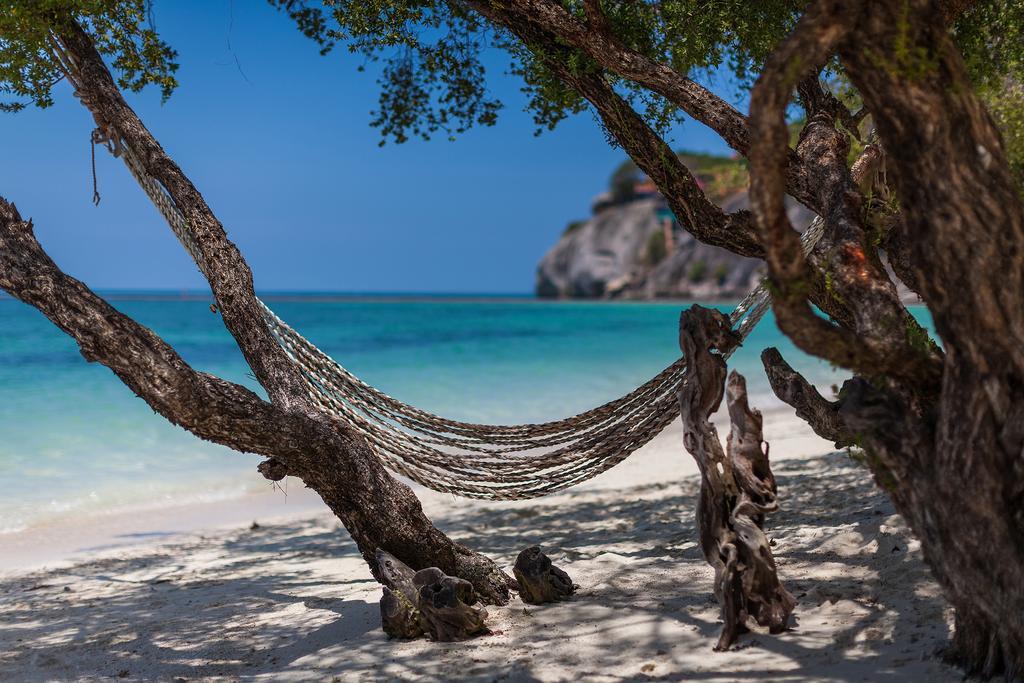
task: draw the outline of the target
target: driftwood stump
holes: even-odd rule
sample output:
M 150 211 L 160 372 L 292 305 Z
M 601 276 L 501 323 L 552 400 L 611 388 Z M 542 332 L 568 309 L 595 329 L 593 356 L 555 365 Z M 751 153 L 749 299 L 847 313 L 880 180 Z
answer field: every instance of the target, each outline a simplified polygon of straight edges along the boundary
M 465 640 L 475 635 L 487 632 L 485 621 L 488 613 L 481 607 L 471 606 L 478 601 L 471 583 L 463 579 L 446 575 L 439 568 L 428 568 L 417 572 L 413 578 L 413 582 L 418 591 L 418 604 L 422 624 L 430 637 L 435 640 L 444 642 Z
M 682 313 L 680 320 L 680 346 L 688 363 L 679 397 L 684 429 L 684 445 L 698 463 L 701 474 L 701 488 L 697 516 L 701 546 L 706 559 L 715 570 L 715 593 L 721 606 L 724 625 L 715 650 L 727 650 L 745 630 L 748 616 L 774 633 L 785 630 L 796 600 L 780 583 L 771 550 L 763 531 L 764 515 L 777 509 L 775 481 L 769 466 L 767 445 L 762 446 L 762 415 L 748 406 L 745 381 L 736 371 L 729 376 L 728 406 L 732 427 L 728 440 L 728 453 L 724 452 L 710 417 L 719 407 L 723 398 L 726 376 L 726 364 L 722 355 L 740 343 L 725 315 L 715 310 L 695 305 Z
M 563 570 L 553 565 L 551 561 L 541 550 L 539 546 L 532 546 L 520 552 L 513 568 L 513 572 L 519 587 L 519 593 L 523 602 L 534 604 L 548 603 L 568 599 L 578 587 Z
M 426 634 L 436 641 L 460 641 L 488 631 L 485 625 L 487 613 L 482 607 L 473 606 L 479 601 L 471 583 L 457 577 L 448 576 L 435 566 L 416 572 L 389 553 L 378 549 L 376 559 L 384 586 L 380 606 L 383 631 L 393 638 L 411 639 Z

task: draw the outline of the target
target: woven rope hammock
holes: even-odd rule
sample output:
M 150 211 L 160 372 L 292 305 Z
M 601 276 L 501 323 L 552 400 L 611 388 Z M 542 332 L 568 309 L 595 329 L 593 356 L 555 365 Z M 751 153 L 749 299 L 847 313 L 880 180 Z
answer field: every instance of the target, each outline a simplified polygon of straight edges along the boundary
M 515 425 L 474 424 L 443 418 L 400 401 L 363 382 L 290 327 L 261 301 L 265 324 L 303 375 L 311 397 L 321 409 L 360 433 L 389 469 L 429 488 L 469 498 L 500 500 L 526 499 L 553 493 L 586 481 L 610 469 L 658 435 L 680 414 L 676 395 L 684 374 L 685 360 L 681 358 L 629 394 L 586 412 L 553 422 Z M 183 214 L 161 183 L 147 173 L 139 157 L 116 130 L 105 128 L 93 139 L 105 141 L 112 154 L 121 158 L 205 276 L 206 265 Z M 749 334 L 769 308 L 770 298 L 763 281 L 732 310 L 730 320 L 742 340 Z M 55 52 L 78 96 L 88 108 L 75 67 L 65 52 L 55 43 Z M 823 220 L 816 218 L 802 236 L 804 251 L 809 251 L 823 233 Z

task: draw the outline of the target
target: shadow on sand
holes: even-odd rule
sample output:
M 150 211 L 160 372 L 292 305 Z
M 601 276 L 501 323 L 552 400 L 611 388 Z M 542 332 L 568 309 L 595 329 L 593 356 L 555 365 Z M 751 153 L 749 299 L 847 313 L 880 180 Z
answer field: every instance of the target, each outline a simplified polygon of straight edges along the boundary
M 496 634 L 461 644 L 388 642 L 379 628 L 378 591 L 346 533 L 328 516 L 145 548 L 60 569 L 12 578 L 0 583 L 0 680 L 40 680 L 120 677 L 153 680 L 235 679 L 314 680 L 450 679 L 515 681 L 580 679 L 797 680 L 957 680 L 957 676 L 930 656 L 948 635 L 945 607 L 912 541 L 863 470 L 839 453 L 819 458 L 784 460 L 775 464 L 783 509 L 768 521 L 783 581 L 799 600 L 794 630 L 777 636 L 752 632 L 730 653 L 711 652 L 719 626 L 709 570 L 697 549 L 693 515 L 697 482 L 691 480 L 613 491 L 580 491 L 548 501 L 462 508 L 435 521 L 450 534 L 508 565 L 521 548 L 540 542 L 583 588 L 570 604 L 528 608 L 518 601 L 491 611 Z

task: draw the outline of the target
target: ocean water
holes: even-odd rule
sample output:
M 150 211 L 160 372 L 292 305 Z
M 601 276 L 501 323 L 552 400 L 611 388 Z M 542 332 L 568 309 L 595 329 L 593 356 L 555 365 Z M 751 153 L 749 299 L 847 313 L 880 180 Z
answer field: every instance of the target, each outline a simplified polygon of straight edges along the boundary
M 283 319 L 366 381 L 407 402 L 453 418 L 477 422 L 514 423 L 562 418 L 616 398 L 650 378 L 678 357 L 677 322 L 683 304 L 550 302 L 513 298 L 355 298 L 293 295 L 265 297 Z M 16 532 L 58 517 L 112 512 L 234 497 L 269 485 L 255 470 L 259 459 L 202 441 L 159 417 L 104 367 L 85 362 L 74 343 L 34 309 L 8 298 L 0 299 L 0 478 L 7 486 L 0 500 L 0 534 Z M 110 296 L 113 306 L 158 332 L 194 367 L 259 390 L 241 355 L 206 298 L 121 294 Z M 760 369 L 759 352 L 767 346 L 778 346 L 790 362 L 823 388 L 842 382 L 846 375 L 797 351 L 779 332 L 769 315 L 734 356 L 730 365 L 746 375 L 755 405 L 767 410 L 778 406 Z

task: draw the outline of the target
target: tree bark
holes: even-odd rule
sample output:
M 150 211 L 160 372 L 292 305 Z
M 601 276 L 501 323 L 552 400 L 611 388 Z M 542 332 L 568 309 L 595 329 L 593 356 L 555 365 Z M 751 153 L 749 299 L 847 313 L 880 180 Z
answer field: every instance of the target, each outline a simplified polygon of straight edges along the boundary
M 728 318 L 718 311 L 695 305 L 682 313 L 680 321 L 680 345 L 688 364 L 679 397 L 684 428 L 684 445 L 696 461 L 701 472 L 701 487 L 697 516 L 701 546 L 706 559 L 715 570 L 715 593 L 721 606 L 724 625 L 715 650 L 729 649 L 739 635 L 747 631 L 746 620 L 751 618 L 774 634 L 785 630 L 796 599 L 781 585 L 768 541 L 763 532 L 764 516 L 777 509 L 775 481 L 770 469 L 767 452 L 763 447 L 761 414 L 748 407 L 744 378 L 734 371 L 729 377 L 727 401 L 732 427 L 724 453 L 710 417 L 719 407 L 725 390 L 726 365 L 721 355 L 735 347 L 739 341 L 731 330 Z
M 920 292 L 929 305 L 946 350 L 942 391 L 929 416 L 931 442 L 892 445 L 876 438 L 881 463 L 905 462 L 906 475 L 895 482 L 894 498 L 920 538 L 926 558 L 957 611 L 957 626 L 949 655 L 970 671 L 986 676 L 1001 674 L 1009 680 L 1024 677 L 1024 299 L 1024 206 L 1014 186 L 998 131 L 967 80 L 962 62 L 941 20 L 941 5 L 917 0 L 898 6 L 877 5 L 855 17 L 854 34 L 866 49 L 854 50 L 844 45 L 839 52 L 886 141 L 904 216 L 896 231 L 908 249 Z M 866 56 L 870 50 L 877 57 L 872 65 Z

